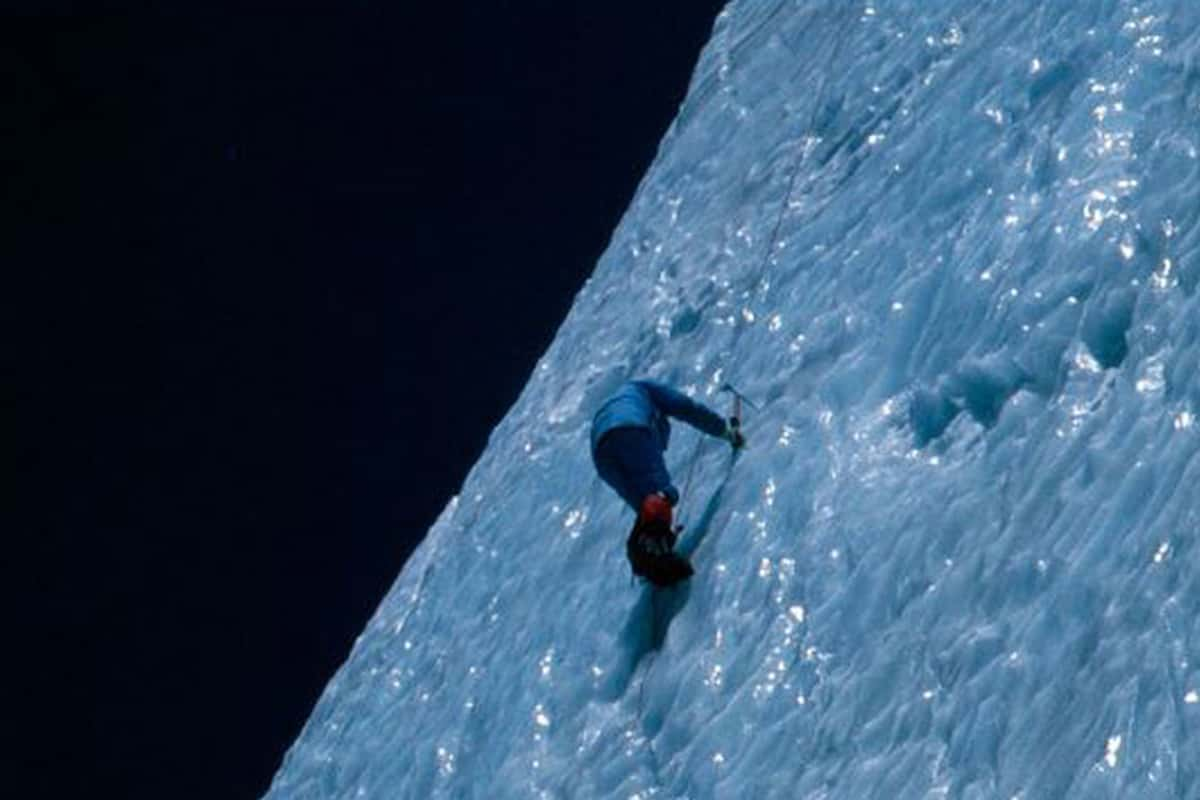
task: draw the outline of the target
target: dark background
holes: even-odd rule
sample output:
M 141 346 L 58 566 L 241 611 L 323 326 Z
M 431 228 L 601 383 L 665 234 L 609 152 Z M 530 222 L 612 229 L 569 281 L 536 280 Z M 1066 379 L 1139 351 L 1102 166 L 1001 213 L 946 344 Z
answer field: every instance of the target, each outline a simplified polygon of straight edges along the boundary
M 4 200 L 5 426 L 15 437 L 17 524 L 8 530 L 8 662 L 23 674 L 6 682 L 6 757 L 25 797 L 248 798 L 261 795 L 319 695 L 420 538 L 455 491 L 526 380 L 606 244 L 682 98 L 721 1 L 346 3 L 326 12 L 159 14 L 120 12 L 6 12 L 0 23 L 0 65 L 11 93 L 0 134 Z

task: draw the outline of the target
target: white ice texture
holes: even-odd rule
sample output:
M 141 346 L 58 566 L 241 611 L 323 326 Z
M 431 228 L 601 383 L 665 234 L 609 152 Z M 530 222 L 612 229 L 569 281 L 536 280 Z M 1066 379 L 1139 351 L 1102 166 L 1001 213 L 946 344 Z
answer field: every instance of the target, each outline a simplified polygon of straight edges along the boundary
M 331 682 L 276 777 L 268 798 L 888 798 L 1200 798 L 1200 423 L 1200 6 L 1195 0 L 833 3 L 737 0 L 720 15 L 679 114 L 604 255 L 521 396 Z M 683 494 L 684 543 L 698 571 L 687 587 L 662 594 L 632 583 L 623 548 L 632 515 L 595 475 L 587 449 L 591 414 L 610 390 L 628 376 L 657 376 L 726 411 L 730 381 L 759 406 L 745 411 L 749 448 L 735 461 L 727 445 L 677 424 L 667 461 Z

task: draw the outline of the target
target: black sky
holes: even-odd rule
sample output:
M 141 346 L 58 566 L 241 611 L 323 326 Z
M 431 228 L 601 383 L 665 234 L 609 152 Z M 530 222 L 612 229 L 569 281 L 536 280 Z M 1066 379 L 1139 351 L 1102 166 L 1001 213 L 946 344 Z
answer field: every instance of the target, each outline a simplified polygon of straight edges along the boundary
M 247 798 L 260 796 L 314 703 L 420 538 L 462 481 L 545 349 L 616 225 L 684 95 L 692 68 L 722 3 L 713 1 L 340 3 L 321 13 L 11 13 L 4 18 L 0 64 L 16 92 L 0 140 L 5 171 L 7 357 L 18 483 L 11 633 L 27 675 L 15 688 L 17 771 L 41 797 Z

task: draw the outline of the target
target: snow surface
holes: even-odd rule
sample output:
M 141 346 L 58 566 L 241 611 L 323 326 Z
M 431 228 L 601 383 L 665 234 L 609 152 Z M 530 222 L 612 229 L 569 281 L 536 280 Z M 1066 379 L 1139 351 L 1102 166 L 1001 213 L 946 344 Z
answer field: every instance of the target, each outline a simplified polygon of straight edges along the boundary
M 609 247 L 521 396 L 331 682 L 277 776 L 268 798 L 1200 798 L 1200 595 L 1196 487 L 1200 477 L 1200 307 L 1200 6 L 1193 1 L 807 3 L 739 0 L 720 15 L 684 105 Z M 735 462 L 725 444 L 679 425 L 667 460 L 685 496 L 681 509 L 697 574 L 685 589 L 656 594 L 631 582 L 623 550 L 631 514 L 595 476 L 588 454 L 589 418 L 606 393 L 631 375 L 667 379 L 724 411 L 730 380 L 761 406 L 746 414 L 750 448 Z

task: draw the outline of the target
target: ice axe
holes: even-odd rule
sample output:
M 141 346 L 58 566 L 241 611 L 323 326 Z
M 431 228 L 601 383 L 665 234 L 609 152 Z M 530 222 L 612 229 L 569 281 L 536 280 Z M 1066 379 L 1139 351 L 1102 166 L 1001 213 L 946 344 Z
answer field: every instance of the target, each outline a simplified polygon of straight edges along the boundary
M 754 410 L 758 411 L 758 406 L 730 383 L 726 382 L 721 386 L 720 391 L 732 393 L 734 400 L 734 409 L 730 421 L 731 426 L 740 432 L 740 428 L 742 416 L 742 406 L 743 402 Z

